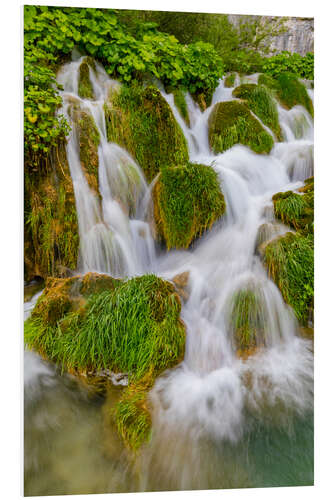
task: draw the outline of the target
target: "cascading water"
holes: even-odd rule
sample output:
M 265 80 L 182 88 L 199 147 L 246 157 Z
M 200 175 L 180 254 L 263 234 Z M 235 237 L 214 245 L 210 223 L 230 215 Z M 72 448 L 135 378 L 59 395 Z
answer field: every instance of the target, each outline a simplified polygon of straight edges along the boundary
M 226 215 L 188 251 L 157 252 L 148 222 L 150 191 L 139 167 L 124 149 L 107 141 L 103 107 L 110 88 L 120 85 L 110 79 L 99 65 L 90 74 L 96 100 L 81 99 L 78 95 L 78 69 L 82 59 L 63 66 L 58 79 L 63 86 L 62 96 L 64 105 L 62 111 L 73 127 L 67 146 L 67 155 L 74 186 L 80 233 L 80 266 L 83 272 L 95 270 L 117 276 L 132 276 L 152 271 L 166 279 L 189 270 L 189 298 L 182 306 L 182 318 L 186 325 L 187 336 L 185 359 L 178 367 L 164 374 L 156 382 L 150 394 L 153 426 L 152 439 L 148 446 L 144 447 L 138 462 L 140 480 L 136 490 L 213 488 L 242 486 L 242 472 L 244 485 L 265 484 L 258 477 L 249 479 L 247 460 L 241 448 L 252 439 L 251 429 L 270 422 L 273 426 L 270 431 L 282 427 L 291 430 L 293 418 L 301 418 L 312 410 L 312 343 L 297 336 L 298 324 L 290 309 L 284 302 L 278 289 L 268 276 L 257 254 L 258 235 L 261 227 L 273 237 L 286 231 L 286 227 L 273 221 L 271 196 L 279 191 L 296 190 L 313 172 L 313 126 L 311 117 L 300 105 L 288 111 L 277 106 L 285 143 L 276 143 L 270 155 L 258 155 L 239 144 L 222 154 L 212 155 L 208 141 L 208 117 L 216 102 L 232 99 L 232 88 L 225 88 L 222 80 L 216 90 L 209 108 L 202 113 L 190 95 L 186 96 L 191 126 L 186 125 L 175 106 L 173 96 L 161 89 L 161 93 L 170 106 L 187 139 L 190 161 L 213 166 L 218 175 L 227 205 Z M 237 357 L 232 335 L 234 302 L 238 292 L 246 290 L 253 292 L 259 305 L 257 321 L 261 324 L 264 347 L 244 361 Z M 98 153 L 100 202 L 90 188 L 81 167 L 77 135 L 69 109 L 73 101 L 82 110 L 88 110 L 93 117 L 101 137 Z M 238 459 L 237 480 L 230 468 Z M 256 81 L 258 75 L 252 75 L 248 81 Z

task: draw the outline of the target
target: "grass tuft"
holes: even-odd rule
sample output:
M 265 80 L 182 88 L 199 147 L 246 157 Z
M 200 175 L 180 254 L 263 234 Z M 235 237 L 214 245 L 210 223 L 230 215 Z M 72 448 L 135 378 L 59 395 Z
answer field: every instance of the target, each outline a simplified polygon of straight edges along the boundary
M 157 229 L 159 234 L 166 243 L 168 249 L 173 248 L 188 248 L 195 238 L 201 236 L 204 231 L 211 228 L 214 222 L 225 213 L 225 204 L 224 197 L 220 189 L 217 175 L 213 168 L 208 166 L 188 163 L 186 166 L 164 168 L 154 188 L 154 212 Z

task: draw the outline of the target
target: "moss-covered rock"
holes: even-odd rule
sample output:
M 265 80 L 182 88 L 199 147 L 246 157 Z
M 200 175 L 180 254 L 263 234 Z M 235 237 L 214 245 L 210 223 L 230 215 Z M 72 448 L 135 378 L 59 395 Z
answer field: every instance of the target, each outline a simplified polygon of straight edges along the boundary
M 236 144 L 242 144 L 249 147 L 256 153 L 269 153 L 273 146 L 274 142 L 272 136 L 265 130 L 257 119 L 253 116 L 245 103 L 234 101 L 217 103 L 214 107 L 209 118 L 209 143 L 215 154 L 223 152 Z
M 226 88 L 230 88 L 234 87 L 236 79 L 236 73 L 231 73 L 227 75 L 226 75 L 224 79 L 224 85 Z
M 37 276 L 45 278 L 49 276 L 61 276 L 66 268 L 74 270 L 77 264 L 79 242 L 78 229 L 74 192 L 64 145 L 60 145 L 53 150 L 49 158 L 49 162 L 34 171 L 25 167 L 24 184 L 24 251 L 25 279 L 29 281 Z
M 184 164 L 188 159 L 187 143 L 181 130 L 174 117 L 171 109 L 156 87 L 150 85 L 145 88 L 138 86 L 127 86 L 123 85 L 119 94 L 113 94 L 111 102 L 106 103 L 105 108 L 106 123 L 108 140 L 116 143 L 125 148 L 135 159 L 142 169 L 150 183 L 163 167 L 171 165 Z
M 180 89 L 173 91 L 174 98 L 174 102 L 177 108 L 188 127 L 190 126 L 190 122 L 185 95 L 184 91 Z
M 95 69 L 95 63 L 92 58 L 86 57 L 82 62 L 79 68 L 78 83 L 78 94 L 81 98 L 86 99 L 94 99 L 94 93 L 92 84 L 90 80 L 90 68 Z
M 304 234 L 313 233 L 314 213 L 314 183 L 309 182 L 301 189 L 304 194 L 298 194 L 291 191 L 277 193 L 273 196 L 274 212 L 275 217 L 279 219 L 284 223 L 296 230 L 302 231 Z
M 234 89 L 232 95 L 237 98 L 245 100 L 250 110 L 258 116 L 263 123 L 273 131 L 279 141 L 282 141 L 281 127 L 280 129 L 277 107 L 270 90 L 263 86 L 254 84 L 243 84 Z
M 240 290 L 235 293 L 232 299 L 231 321 L 231 325 L 232 342 L 239 357 L 246 357 L 254 353 L 257 349 L 265 346 L 265 319 L 260 300 L 255 291 L 249 288 Z
M 314 245 L 313 234 L 304 235 L 298 232 L 293 234 L 289 232 L 284 236 L 275 239 L 266 246 L 265 251 L 264 262 L 267 267 L 269 274 L 279 288 L 285 301 L 293 308 L 296 315 L 301 324 L 306 325 L 313 315 L 314 285 Z
M 150 417 L 146 400 L 147 392 L 152 386 L 157 376 L 163 371 L 176 365 L 183 359 L 185 346 L 185 327 L 180 318 L 181 303 L 173 285 L 153 275 L 147 275 L 125 281 L 113 279 L 109 276 L 89 273 L 89 275 L 69 278 L 49 280 L 30 317 L 25 323 L 25 341 L 27 346 L 36 350 L 46 357 L 72 372 L 82 374 L 98 373 L 102 370 L 127 373 L 129 385 L 124 391 L 115 408 L 111 409 L 114 415 L 118 429 L 126 444 L 132 449 L 136 449 L 149 438 L 150 426 Z
M 98 153 L 98 148 L 100 141 L 100 135 L 90 111 L 81 109 L 75 104 L 70 107 L 70 114 L 76 130 L 80 154 L 80 160 L 83 172 L 91 189 L 97 194 L 99 193 L 98 184 L 98 168 L 99 164 Z
M 211 104 L 214 91 L 213 89 L 202 89 L 202 90 L 195 92 L 197 93 L 192 93 L 191 95 L 193 99 L 199 106 L 201 110 L 201 111 L 205 111 Z
M 314 114 L 313 104 L 305 86 L 297 77 L 297 76 L 291 73 L 285 72 L 274 78 L 268 75 L 260 75 L 258 79 L 258 83 L 267 87 L 273 90 L 277 98 L 284 107 L 290 109 L 296 105 L 303 105 L 313 118 Z
M 219 184 L 216 172 L 209 166 L 188 163 L 184 166 L 164 168 L 161 173 L 155 185 L 153 194 L 154 200 L 154 214 L 157 231 L 159 235 L 166 244 L 168 249 L 173 248 L 188 248 L 195 238 L 199 236 L 206 230 L 211 228 L 213 224 L 225 211 L 225 202 Z

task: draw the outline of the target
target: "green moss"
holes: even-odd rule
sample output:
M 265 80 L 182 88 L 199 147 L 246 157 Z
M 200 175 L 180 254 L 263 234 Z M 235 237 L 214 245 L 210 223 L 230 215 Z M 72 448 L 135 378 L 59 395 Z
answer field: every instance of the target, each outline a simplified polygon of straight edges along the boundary
M 224 80 L 224 86 L 228 88 L 232 88 L 234 86 L 236 78 L 236 73 L 231 73 L 227 75 Z
M 267 74 L 263 73 L 259 75 L 258 79 L 258 83 L 259 85 L 263 85 L 272 90 L 278 91 L 277 90 L 279 89 L 279 85 L 277 81 L 271 76 Z
M 136 160 L 145 173 L 147 179 L 150 183 L 161 169 L 166 166 L 185 163 L 188 159 L 187 143 L 181 130 L 173 115 L 169 106 L 155 86 L 149 86 L 145 88 L 138 86 L 127 86 L 123 85 L 118 95 L 114 95 L 111 102 L 105 105 L 106 124 L 108 140 L 116 143 L 125 148 Z
M 91 58 L 85 58 L 81 64 L 79 68 L 78 87 L 78 94 L 81 98 L 86 99 L 94 99 L 94 93 L 92 84 L 90 80 L 89 70 L 91 63 Z
M 287 72 L 283 72 L 275 78 L 268 75 L 260 75 L 258 81 L 259 84 L 264 85 L 276 92 L 276 96 L 282 105 L 289 109 L 296 105 L 303 105 L 313 118 L 314 114 L 313 104 L 311 99 L 304 84 L 300 82 L 296 75 Z
M 180 318 L 180 300 L 172 284 L 152 275 L 148 275 L 123 281 L 104 276 L 99 279 L 96 274 L 92 273 L 83 277 L 70 278 L 66 280 L 56 279 L 48 283 L 31 316 L 25 323 L 25 341 L 27 346 L 36 350 L 65 369 L 76 372 L 97 372 L 102 369 L 128 373 L 129 387 L 123 393 L 115 409 L 116 423 L 119 431 L 128 446 L 134 450 L 149 436 L 151 422 L 146 402 L 147 391 L 151 388 L 156 378 L 162 371 L 175 365 L 183 359 L 185 346 L 185 328 Z
M 69 171 L 65 150 L 63 146 L 52 152 L 53 163 L 42 171 L 25 173 L 24 212 L 24 247 L 25 279 L 29 280 L 37 276 L 45 277 L 50 276 L 60 276 L 65 268 L 75 270 L 77 262 L 79 241 L 78 226 L 73 186 Z
M 191 95 L 193 99 L 199 106 L 201 110 L 201 111 L 205 111 L 211 104 L 214 91 L 213 89 L 201 89 L 196 92 L 197 93 L 192 93 Z
M 210 229 L 213 224 L 225 212 L 225 201 L 221 192 L 216 172 L 209 166 L 188 163 L 190 164 L 179 167 L 171 167 L 163 169 L 154 189 L 154 213 L 158 232 L 165 242 L 168 248 L 188 248 L 194 239 L 202 234 L 206 229 Z
M 306 325 L 313 312 L 314 286 L 314 246 L 313 235 L 310 234 L 305 236 L 300 233 L 287 233 L 285 236 L 277 238 L 268 244 L 265 249 L 265 255 L 264 260 L 269 273 L 279 288 L 285 301 L 293 308 L 296 315 L 301 324 Z
M 224 151 L 239 143 L 249 147 L 256 153 L 269 153 L 273 146 L 274 142 L 270 134 L 264 130 L 260 123 L 251 113 L 246 104 L 235 101 L 229 101 L 216 104 L 211 113 L 209 119 L 209 141 L 214 153 L 219 153 Z
M 239 354 L 247 354 L 259 347 L 265 345 L 264 326 L 264 317 L 260 301 L 255 292 L 251 288 L 237 291 L 233 298 L 233 305 L 231 315 L 231 326 L 235 348 Z
M 173 92 L 174 98 L 174 102 L 177 108 L 184 120 L 188 127 L 189 125 L 190 127 L 190 121 L 188 113 L 187 105 L 184 91 L 180 89 L 177 90 Z
M 314 211 L 314 192 L 313 183 L 309 182 L 305 187 L 300 189 L 306 194 L 299 194 L 289 191 L 282 193 L 278 193 L 273 196 L 274 212 L 275 216 L 283 222 L 296 230 L 301 230 L 304 234 L 313 233 Z
M 273 131 L 278 140 L 282 140 L 281 129 L 280 129 L 278 113 L 276 104 L 270 91 L 263 86 L 252 84 L 243 84 L 233 90 L 233 96 L 242 99 L 246 100 L 246 102 L 251 111 L 257 115 L 263 123 Z
M 79 145 L 81 165 L 89 186 L 98 194 L 98 168 L 99 164 L 98 153 L 98 148 L 100 141 L 100 135 L 90 111 L 82 110 L 74 104 L 70 111 L 76 131 Z

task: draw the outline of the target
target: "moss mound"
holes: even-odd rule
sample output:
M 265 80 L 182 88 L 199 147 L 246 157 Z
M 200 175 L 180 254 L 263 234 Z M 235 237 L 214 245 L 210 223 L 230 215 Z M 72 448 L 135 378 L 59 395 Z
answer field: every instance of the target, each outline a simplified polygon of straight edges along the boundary
M 163 167 L 171 165 L 184 164 L 188 159 L 187 143 L 181 130 L 172 113 L 171 109 L 156 87 L 151 85 L 145 88 L 133 85 L 134 86 L 122 86 L 120 93 L 112 96 L 112 102 L 105 103 L 105 111 L 108 140 L 116 143 L 125 148 L 136 160 L 144 172 L 150 183 Z
M 314 246 L 313 235 L 303 235 L 299 233 L 287 233 L 285 236 L 275 239 L 266 246 L 264 260 L 269 273 L 279 288 L 285 301 L 294 309 L 296 316 L 302 325 L 306 325 L 313 312 L 314 286 Z
M 238 355 L 241 357 L 246 357 L 254 352 L 259 347 L 265 346 L 264 322 L 264 315 L 262 309 L 260 300 L 256 293 L 251 289 L 244 289 L 236 292 L 232 300 L 233 301 L 233 305 L 231 313 L 231 328 L 233 339 L 233 343 Z
M 228 88 L 232 88 L 234 86 L 236 78 L 236 73 L 231 73 L 227 75 L 224 80 L 224 86 Z
M 155 379 L 162 371 L 175 365 L 183 359 L 185 344 L 185 329 L 180 317 L 180 300 L 172 284 L 152 275 L 147 275 L 125 281 L 114 279 L 108 276 L 91 273 L 83 277 L 49 280 L 31 316 L 25 323 L 25 341 L 28 347 L 33 348 L 65 369 L 80 373 L 96 373 L 100 370 L 109 370 L 128 373 L 129 385 L 114 410 L 118 428 L 127 445 L 135 449 L 148 437 L 150 429 L 150 419 L 146 402 L 147 391 L 152 387 Z
M 225 204 L 224 197 L 221 192 L 216 172 L 209 166 L 188 163 L 186 166 L 164 168 L 154 188 L 154 213 L 158 234 L 166 242 L 167 248 L 188 248 L 195 238 L 199 236 L 206 230 L 211 228 L 213 224 L 225 211 Z
M 37 276 L 45 278 L 49 276 L 62 276 L 66 269 L 75 270 L 77 262 L 79 242 L 77 218 L 73 186 L 65 151 L 64 145 L 60 145 L 56 150 L 52 150 L 49 161 L 41 168 L 35 171 L 25 171 L 24 180 L 24 251 L 25 279 L 29 281 Z
M 264 85 L 274 91 L 277 98 L 283 106 L 289 109 L 296 105 L 303 105 L 313 118 L 314 115 L 314 110 L 312 101 L 308 94 L 307 90 L 304 84 L 300 82 L 296 75 L 286 72 L 274 78 L 268 75 L 260 75 L 258 81 L 259 84 Z
M 185 97 L 185 93 L 183 90 L 179 89 L 173 92 L 174 98 L 174 102 L 177 108 L 184 120 L 188 127 L 190 126 L 190 121 Z
M 209 118 L 209 139 L 210 145 L 215 154 L 223 152 L 236 144 L 242 144 L 249 147 L 256 153 L 269 153 L 273 146 L 274 142 L 270 134 L 266 132 L 260 123 L 251 113 L 246 104 L 236 101 L 220 102 L 214 106 Z
M 75 126 L 80 152 L 80 160 L 82 168 L 88 183 L 92 190 L 98 193 L 98 168 L 99 164 L 98 153 L 98 148 L 100 141 L 100 135 L 95 123 L 92 114 L 87 110 L 81 110 L 77 105 L 73 105 L 70 110 L 70 114 Z
M 81 98 L 86 99 L 94 99 L 94 94 L 93 87 L 91 82 L 89 73 L 90 71 L 90 67 L 95 71 L 95 61 L 91 58 L 85 58 L 81 64 L 79 68 L 78 85 L 78 94 Z
M 313 185 L 310 184 L 306 186 L 305 194 L 302 195 L 289 191 L 282 193 L 278 193 L 273 196 L 274 212 L 275 217 L 279 219 L 284 223 L 296 230 L 299 230 L 306 234 L 313 233 L 314 211 L 314 194 Z
M 259 117 L 263 123 L 273 131 L 278 140 L 282 140 L 281 129 L 280 129 L 278 113 L 276 104 L 272 96 L 272 93 L 264 86 L 253 84 L 243 84 L 234 89 L 232 95 L 237 98 L 245 100 L 251 111 Z

